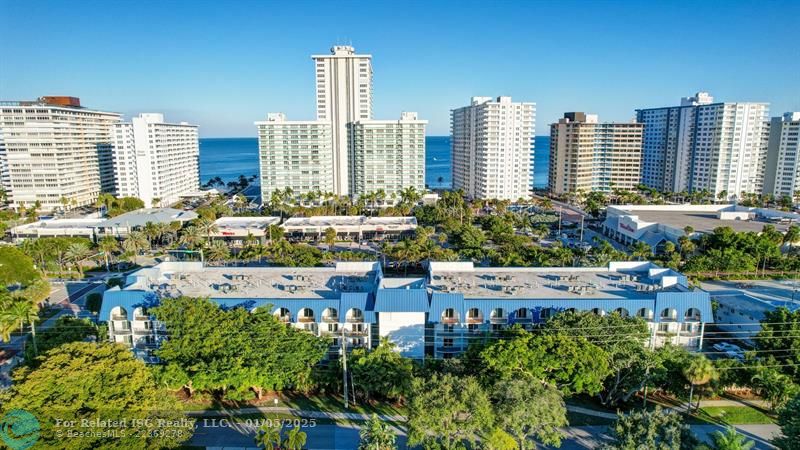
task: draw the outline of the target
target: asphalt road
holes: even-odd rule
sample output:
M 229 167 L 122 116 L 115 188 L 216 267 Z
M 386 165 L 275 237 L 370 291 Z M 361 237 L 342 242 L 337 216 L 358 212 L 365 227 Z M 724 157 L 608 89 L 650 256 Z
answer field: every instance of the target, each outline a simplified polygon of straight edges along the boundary
M 232 424 L 221 424 L 210 419 L 198 419 L 195 434 L 188 444 L 217 449 L 255 449 L 253 437 L 257 427 Z M 305 448 L 315 450 L 356 449 L 359 442 L 358 428 L 354 425 L 340 425 L 318 425 L 314 427 L 304 427 L 303 431 L 307 433 L 307 443 Z M 594 449 L 610 440 L 605 426 L 583 426 L 564 429 L 566 435 L 559 450 L 577 450 Z M 768 441 L 778 433 L 777 425 L 739 425 L 737 430 L 756 443 L 754 449 L 758 450 L 775 449 Z M 691 429 L 701 440 L 708 441 L 714 431 L 723 430 L 723 427 L 714 425 L 692 425 Z M 398 448 L 402 449 L 406 448 L 406 436 L 402 430 L 395 430 L 398 434 Z

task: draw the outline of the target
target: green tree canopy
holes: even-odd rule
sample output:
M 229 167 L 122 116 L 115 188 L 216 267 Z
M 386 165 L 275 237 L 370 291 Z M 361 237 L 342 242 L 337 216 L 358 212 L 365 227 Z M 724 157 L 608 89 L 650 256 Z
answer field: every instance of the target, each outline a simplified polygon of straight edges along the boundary
M 154 449 L 175 448 L 192 436 L 193 421 L 184 417 L 180 406 L 174 397 L 158 389 L 150 372 L 143 362 L 136 359 L 128 349 L 121 345 L 86 343 L 67 343 L 41 355 L 37 369 L 26 367 L 14 372 L 14 386 L 0 394 L 0 407 L 3 413 L 16 409 L 26 410 L 37 418 L 41 427 L 39 444 L 44 448 L 57 448 L 70 450 L 104 448 L 123 448 Z M 79 437 L 66 438 L 56 433 L 113 431 L 113 428 L 81 426 L 81 419 L 92 420 L 125 420 L 129 425 L 125 433 L 109 436 L 84 435 Z M 76 425 L 70 426 L 58 421 L 76 421 Z
M 545 324 L 544 329 L 549 333 L 568 333 L 574 336 L 582 336 L 591 343 L 603 349 L 607 358 L 610 374 L 602 382 L 603 388 L 599 395 L 601 402 L 607 405 L 615 405 L 622 401 L 626 401 L 643 388 L 647 382 L 649 371 L 655 367 L 657 361 L 645 346 L 650 334 L 646 322 L 640 318 L 628 316 L 624 317 L 618 313 L 600 315 L 589 312 L 568 312 L 556 315 Z
M 371 351 L 361 348 L 353 349 L 349 362 L 354 382 L 357 386 L 356 393 L 363 393 L 366 400 L 378 398 L 393 401 L 397 401 L 403 399 L 409 391 L 413 373 L 413 365 L 411 360 L 402 356 L 399 352 L 395 351 L 395 345 L 383 337 L 378 347 Z
M 488 385 L 497 380 L 506 380 L 519 377 L 546 382 L 556 387 L 565 395 L 584 393 L 595 394 L 602 390 L 602 382 L 609 374 L 608 356 L 603 349 L 591 343 L 581 336 L 574 337 L 561 333 L 533 335 L 523 330 L 520 334 L 496 341 L 487 346 L 480 354 Z
M 500 381 L 492 387 L 492 399 L 498 424 L 505 432 L 515 437 L 520 449 L 531 448 L 527 439 L 532 437 L 543 444 L 559 447 L 563 436 L 559 428 L 567 426 L 566 408 L 560 393 L 555 388 L 545 384 L 518 379 Z
M 658 407 L 653 411 L 633 411 L 626 415 L 620 414 L 615 424 L 610 427 L 612 442 L 604 446 L 604 450 L 638 450 L 642 449 L 655 450 L 694 450 L 698 443 L 697 439 L 691 432 L 688 425 L 684 424 L 680 414 L 667 412 Z
M 36 334 L 36 339 L 37 349 L 39 354 L 43 354 L 66 343 L 83 341 L 89 339 L 98 337 L 97 326 L 88 319 L 79 319 L 70 315 L 66 315 L 58 318 L 54 326 L 43 330 Z M 25 349 L 25 357 L 28 364 L 35 367 L 39 364 L 41 360 L 35 358 L 32 342 L 33 337 L 30 335 L 28 344 Z
M 360 441 L 358 450 L 396 450 L 396 436 L 389 425 L 377 417 L 374 413 L 366 423 L 365 423 L 360 432 Z
M 17 284 L 27 286 L 40 279 L 41 275 L 34 265 L 33 259 L 22 251 L 12 246 L 0 246 L 0 286 L 7 286 Z
M 800 383 L 800 334 L 800 309 L 789 311 L 785 306 L 770 311 L 766 311 L 761 322 L 761 330 L 755 340 L 757 350 L 775 357 L 779 364 L 786 365 L 782 370 L 793 377 L 796 383 Z
M 780 427 L 782 436 L 775 439 L 773 443 L 782 450 L 800 450 L 800 394 L 786 404 L 779 412 L 777 421 Z
M 435 374 L 428 378 L 414 378 L 408 408 L 408 441 L 410 445 L 422 445 L 427 448 L 440 448 L 447 450 L 462 448 L 465 442 L 475 443 L 479 435 L 489 430 L 493 422 L 493 414 L 488 396 L 475 378 L 469 377 L 456 377 L 448 374 L 442 375 Z
M 264 390 L 278 390 L 286 388 L 308 388 L 311 370 L 324 356 L 328 348 L 328 342 L 309 333 L 287 326 L 276 319 L 268 308 L 258 308 L 252 313 L 244 308 L 222 309 L 208 299 L 182 297 L 173 299 L 165 299 L 153 312 L 157 319 L 165 323 L 170 336 L 156 353 L 168 366 L 162 370 L 161 379 L 173 388 L 184 388 L 190 393 L 197 388 L 232 399 L 240 399 L 254 394 L 260 398 Z

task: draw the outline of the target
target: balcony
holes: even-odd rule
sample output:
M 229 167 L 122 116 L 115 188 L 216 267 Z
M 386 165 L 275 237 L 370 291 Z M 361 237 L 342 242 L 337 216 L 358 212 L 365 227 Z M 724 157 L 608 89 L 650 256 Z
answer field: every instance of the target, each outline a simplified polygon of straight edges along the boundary
M 298 320 L 299 323 L 310 323 L 315 322 L 315 321 L 314 317 L 299 317 Z
M 133 334 L 139 336 L 152 334 L 152 330 L 150 329 L 144 329 L 138 328 L 133 330 Z
M 325 323 L 338 323 L 338 316 L 323 316 L 322 318 L 322 322 Z
M 455 324 L 459 323 L 459 321 L 457 317 L 442 317 L 441 319 L 441 323 L 446 324 Z
M 112 315 L 112 320 L 115 321 L 126 321 L 128 320 L 127 316 L 123 315 Z
M 363 337 L 368 335 L 370 331 L 366 330 L 345 330 L 345 335 L 348 337 Z
M 483 323 L 483 319 L 480 317 L 468 317 L 466 323 L 469 324 L 479 324 Z
M 348 317 L 346 320 L 347 323 L 362 323 L 365 321 L 364 320 L 363 316 L 359 316 L 355 317 Z
M 129 328 L 125 329 L 114 329 L 113 332 L 114 335 L 130 335 L 131 333 L 131 329 Z
M 507 324 L 508 320 L 506 317 L 494 317 L 490 319 L 490 323 L 493 324 Z
M 145 315 L 136 315 L 138 316 L 134 316 L 134 320 L 139 321 L 150 321 L 150 317 Z
M 458 346 L 437 346 L 435 351 L 442 353 L 458 353 L 462 351 L 462 347 Z

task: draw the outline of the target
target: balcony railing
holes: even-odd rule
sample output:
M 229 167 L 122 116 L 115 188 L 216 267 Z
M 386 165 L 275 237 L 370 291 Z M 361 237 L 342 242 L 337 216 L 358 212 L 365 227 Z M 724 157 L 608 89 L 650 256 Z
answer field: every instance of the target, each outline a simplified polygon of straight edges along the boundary
M 505 317 L 494 317 L 490 319 L 490 322 L 493 324 L 506 324 L 508 321 L 509 320 Z
M 134 320 L 139 321 L 150 321 L 150 317 L 149 316 L 141 315 L 136 315 L 138 316 L 134 316 Z
M 136 335 L 148 335 L 152 334 L 152 330 L 150 329 L 134 329 L 133 332 Z
M 442 323 L 449 324 L 455 324 L 459 322 L 458 318 L 454 317 L 442 317 L 441 320 Z
M 457 353 L 462 351 L 462 348 L 459 346 L 437 346 L 436 349 L 437 352 L 448 353 Z
M 127 328 L 129 329 L 115 329 L 114 332 L 115 335 L 130 335 L 131 333 L 131 329 Z
M 117 321 L 126 321 L 128 320 L 127 316 L 121 315 L 112 315 L 112 320 Z
M 338 316 L 323 316 L 321 320 L 325 323 L 337 323 L 338 321 Z
M 366 330 L 345 330 L 345 335 L 349 337 L 360 337 L 367 336 L 369 332 Z
M 364 322 L 364 320 L 363 316 L 359 316 L 355 317 L 348 317 L 346 320 L 347 323 L 360 323 Z
M 315 321 L 314 317 L 299 317 L 298 320 L 298 322 L 303 323 L 310 323 Z
M 483 323 L 483 319 L 480 317 L 468 317 L 467 319 L 467 323 L 470 324 L 478 324 Z

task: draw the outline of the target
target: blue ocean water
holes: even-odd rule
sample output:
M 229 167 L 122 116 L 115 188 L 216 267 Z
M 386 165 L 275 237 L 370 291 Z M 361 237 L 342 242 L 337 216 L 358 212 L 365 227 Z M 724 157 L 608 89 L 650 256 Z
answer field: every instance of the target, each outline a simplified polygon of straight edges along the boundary
M 200 143 L 200 173 L 201 183 L 205 183 L 210 179 L 218 176 L 227 182 L 236 179 L 241 175 L 247 176 L 258 175 L 259 170 L 258 155 L 258 143 L 257 138 L 201 138 Z M 427 136 L 426 141 L 426 184 L 431 188 L 450 188 L 452 183 L 450 148 L 450 136 Z M 535 141 L 534 187 L 545 187 L 547 183 L 549 144 L 549 136 L 536 136 Z

